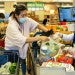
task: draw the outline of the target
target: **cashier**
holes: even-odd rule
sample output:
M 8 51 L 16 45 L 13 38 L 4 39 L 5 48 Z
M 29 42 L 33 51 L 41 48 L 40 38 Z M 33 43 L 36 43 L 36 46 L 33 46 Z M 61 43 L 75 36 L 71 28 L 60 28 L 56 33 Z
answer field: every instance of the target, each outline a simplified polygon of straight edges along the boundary
M 47 41 L 50 39 L 48 37 L 44 36 L 30 37 L 29 34 L 30 32 L 37 28 L 43 30 L 45 32 L 47 32 L 49 30 L 46 28 L 42 25 L 41 25 L 32 19 L 27 17 L 27 10 L 26 6 L 22 5 L 17 5 L 19 6 L 16 6 L 14 11 L 11 15 L 9 21 L 6 31 L 5 45 L 5 49 L 8 50 L 19 50 L 20 57 L 22 64 L 21 63 L 22 69 L 22 75 L 26 75 L 26 61 L 25 61 L 27 54 L 28 47 L 28 43 L 32 43 L 31 42 L 42 40 L 40 41 Z

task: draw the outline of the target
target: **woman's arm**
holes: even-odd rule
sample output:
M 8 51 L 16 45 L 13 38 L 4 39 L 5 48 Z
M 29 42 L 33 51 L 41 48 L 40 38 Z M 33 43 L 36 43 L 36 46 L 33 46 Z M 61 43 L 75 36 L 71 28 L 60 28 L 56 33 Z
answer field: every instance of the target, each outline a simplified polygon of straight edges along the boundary
M 45 32 L 49 31 L 46 27 L 40 24 L 36 27 L 39 29 Z
M 48 41 L 50 39 L 48 37 L 44 36 L 38 36 L 40 37 L 37 36 L 35 37 L 29 37 L 26 39 L 26 43 L 30 43 L 36 41 Z

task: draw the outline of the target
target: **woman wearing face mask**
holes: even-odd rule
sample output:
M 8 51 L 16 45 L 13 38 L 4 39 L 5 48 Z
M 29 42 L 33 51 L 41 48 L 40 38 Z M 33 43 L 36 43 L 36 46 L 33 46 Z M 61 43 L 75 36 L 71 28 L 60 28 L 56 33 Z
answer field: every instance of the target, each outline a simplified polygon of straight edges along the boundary
M 26 61 L 25 61 L 27 54 L 28 47 L 28 43 L 32 43 L 31 42 L 42 40 L 40 41 L 48 41 L 49 39 L 49 38 L 45 36 L 33 37 L 29 37 L 29 33 L 35 29 L 36 28 L 38 28 L 44 31 L 45 32 L 47 32 L 49 30 L 47 29 L 42 25 L 41 25 L 32 19 L 27 17 L 27 8 L 23 5 L 19 5 L 18 7 L 17 5 L 14 11 L 10 16 L 10 17 L 7 29 L 6 30 L 5 46 L 5 50 L 19 50 L 20 57 L 22 69 L 22 75 L 26 75 Z

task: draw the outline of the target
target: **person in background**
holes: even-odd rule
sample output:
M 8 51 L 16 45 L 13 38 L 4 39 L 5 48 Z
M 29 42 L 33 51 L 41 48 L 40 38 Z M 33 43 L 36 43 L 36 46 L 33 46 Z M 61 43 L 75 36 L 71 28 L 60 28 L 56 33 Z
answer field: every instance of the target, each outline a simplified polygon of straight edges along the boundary
M 0 13 L 0 23 L 3 22 L 4 22 L 5 15 L 3 14 L 5 13 Z
M 48 24 L 46 23 L 49 22 L 49 18 L 50 18 L 48 14 L 46 18 L 44 18 L 43 22 L 43 26 L 44 25 Z
M 19 55 L 21 63 L 22 73 L 22 75 L 26 75 L 26 60 L 27 52 L 29 44 L 30 43 L 34 42 L 35 41 L 40 41 L 38 40 L 43 41 L 48 41 L 49 39 L 49 38 L 45 36 L 41 36 L 37 37 L 39 36 L 33 37 L 31 37 L 29 36 L 30 32 L 37 28 L 43 30 L 44 32 L 48 32 L 48 29 L 46 28 L 42 25 L 38 23 L 32 19 L 27 17 L 27 7 L 23 5 L 17 5 L 15 8 L 14 12 L 10 15 L 10 17 L 8 25 L 6 30 L 5 45 L 5 50 L 19 50 Z

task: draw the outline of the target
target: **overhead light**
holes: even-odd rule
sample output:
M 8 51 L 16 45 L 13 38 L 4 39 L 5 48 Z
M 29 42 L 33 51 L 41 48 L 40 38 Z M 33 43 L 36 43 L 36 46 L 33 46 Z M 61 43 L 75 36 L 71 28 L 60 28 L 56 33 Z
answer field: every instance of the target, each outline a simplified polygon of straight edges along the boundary
M 4 9 L 0 9 L 0 13 L 5 13 L 5 10 Z
M 50 6 L 49 5 L 45 5 L 44 7 L 45 11 L 49 11 L 50 10 Z
M 50 12 L 50 14 L 54 14 L 55 10 L 53 9 L 51 9 Z

